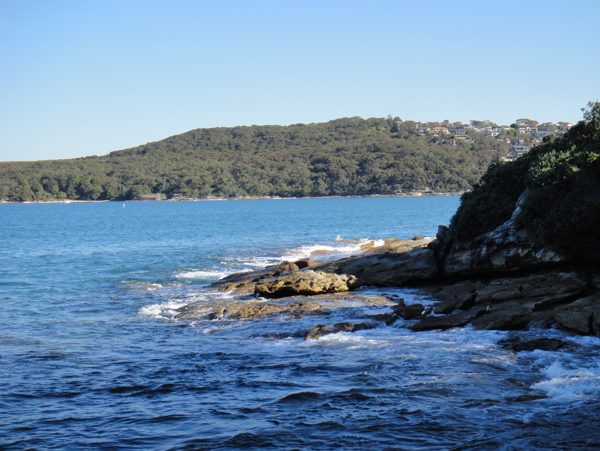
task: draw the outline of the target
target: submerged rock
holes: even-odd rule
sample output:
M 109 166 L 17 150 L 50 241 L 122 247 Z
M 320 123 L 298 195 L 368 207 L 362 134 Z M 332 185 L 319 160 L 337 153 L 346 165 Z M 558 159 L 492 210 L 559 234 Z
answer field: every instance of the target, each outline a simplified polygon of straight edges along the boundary
M 370 329 L 377 327 L 378 325 L 374 323 L 351 323 L 346 322 L 342 323 L 338 323 L 333 326 L 319 325 L 315 327 L 308 330 L 305 335 L 305 340 L 317 339 L 325 335 L 341 332 L 353 332 L 361 330 Z
M 456 327 L 461 327 L 465 326 L 485 311 L 485 309 L 480 308 L 476 309 L 472 309 L 468 311 L 461 311 L 450 315 L 436 316 L 428 316 L 415 323 L 408 326 L 411 330 L 416 331 L 440 330 L 444 330 Z
M 574 345 L 558 339 L 552 338 L 541 338 L 523 341 L 518 337 L 514 337 L 506 340 L 501 340 L 498 344 L 502 346 L 503 348 L 512 350 L 516 352 L 525 351 L 541 350 L 548 351 L 556 351 L 566 347 L 572 347 Z

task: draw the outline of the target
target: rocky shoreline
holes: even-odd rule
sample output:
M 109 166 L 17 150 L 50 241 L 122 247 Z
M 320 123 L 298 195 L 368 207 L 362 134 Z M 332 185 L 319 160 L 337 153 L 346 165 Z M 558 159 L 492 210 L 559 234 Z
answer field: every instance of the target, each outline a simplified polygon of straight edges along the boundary
M 316 263 L 309 259 L 284 263 L 253 272 L 233 274 L 211 285 L 214 289 L 248 295 L 248 307 L 257 299 L 262 299 L 260 315 L 285 312 L 293 315 L 324 314 L 323 301 L 327 299 L 331 307 L 341 295 L 348 296 L 350 291 L 361 286 L 386 287 L 416 287 L 436 301 L 433 307 L 425 308 L 422 304 L 404 305 L 403 300 L 390 299 L 391 312 L 373 319 L 391 325 L 400 318 L 410 320 L 407 327 L 414 331 L 441 330 L 469 325 L 480 330 L 523 330 L 531 328 L 558 328 L 573 334 L 600 336 L 600 264 L 565 260 L 554 253 L 531 245 L 522 226 L 514 215 L 512 219 L 495 230 L 466 243 L 453 243 L 446 227 L 440 226 L 436 239 L 386 240 L 385 245 L 365 250 L 362 254 L 325 263 Z M 316 338 L 325 333 L 360 330 L 375 327 L 371 321 L 353 324 L 320 325 L 306 332 L 305 339 Z

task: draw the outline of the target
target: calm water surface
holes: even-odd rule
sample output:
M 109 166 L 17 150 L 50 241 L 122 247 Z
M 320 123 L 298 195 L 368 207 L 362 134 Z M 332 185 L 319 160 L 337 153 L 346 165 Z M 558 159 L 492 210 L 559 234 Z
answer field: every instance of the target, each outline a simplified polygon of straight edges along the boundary
M 458 329 L 442 332 L 411 333 L 404 322 L 354 333 L 339 333 L 304 342 L 301 332 L 318 324 L 335 324 L 359 313 L 364 306 L 349 307 L 326 317 L 309 317 L 297 320 L 281 316 L 252 321 L 176 319 L 176 309 L 191 303 L 237 301 L 232 295 L 212 292 L 206 285 L 228 274 L 304 256 L 326 258 L 315 250 L 329 250 L 328 258 L 351 254 L 367 241 L 435 235 L 438 224 L 447 224 L 458 205 L 458 197 L 313 199 L 197 202 L 0 205 L 0 449 L 203 450 L 268 448 L 282 450 L 376 449 L 381 450 L 585 450 L 600 447 L 600 339 L 569 336 L 557 331 L 527 331 L 526 337 L 558 337 L 577 345 L 575 352 L 508 352 L 496 344 L 510 333 Z M 414 290 L 364 288 L 361 292 L 402 296 L 406 302 L 429 302 Z M 385 313 L 390 307 L 370 307 L 375 312 Z

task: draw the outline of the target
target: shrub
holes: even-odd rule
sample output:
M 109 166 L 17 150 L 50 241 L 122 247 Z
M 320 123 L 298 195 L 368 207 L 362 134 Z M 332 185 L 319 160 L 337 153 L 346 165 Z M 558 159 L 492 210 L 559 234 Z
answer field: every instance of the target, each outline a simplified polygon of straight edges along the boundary
M 589 104 L 583 120 L 562 136 L 548 141 L 513 162 L 493 164 L 472 191 L 463 195 L 459 209 L 452 219 L 450 227 L 453 237 L 459 241 L 466 241 L 492 230 L 510 218 L 521 193 L 528 187 L 530 193 L 524 203 L 519 219 L 524 223 L 531 241 L 535 244 L 555 251 L 564 256 L 588 260 L 600 260 L 600 102 L 594 102 Z

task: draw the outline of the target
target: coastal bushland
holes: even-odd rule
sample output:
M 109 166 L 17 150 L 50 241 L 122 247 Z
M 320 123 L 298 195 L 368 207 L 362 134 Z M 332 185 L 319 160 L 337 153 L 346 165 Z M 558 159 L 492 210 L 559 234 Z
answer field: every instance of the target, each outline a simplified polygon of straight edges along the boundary
M 353 118 L 338 119 L 323 123 L 282 126 L 247 126 L 198 129 L 132 148 L 111 152 L 106 155 L 63 160 L 0 163 L 0 200 L 21 202 L 60 199 L 95 200 L 127 200 L 139 195 L 156 194 L 169 198 L 244 197 L 297 197 L 387 195 L 413 191 L 447 193 L 458 193 L 470 189 L 480 178 L 490 164 L 506 154 L 509 146 L 505 141 L 487 137 L 482 133 L 472 132 L 467 139 L 453 140 L 451 136 L 422 136 L 414 122 L 388 118 Z
M 490 166 L 479 182 L 475 183 L 472 190 L 463 194 L 459 208 L 451 221 L 450 229 L 453 237 L 460 242 L 465 242 L 494 229 L 510 218 L 520 197 L 524 192 L 519 219 L 526 228 L 530 239 L 533 243 L 552 250 L 565 257 L 592 260 L 600 260 L 600 163 L 600 102 L 590 102 L 584 112 L 584 118 L 564 134 L 546 137 L 543 143 L 533 148 L 530 152 L 511 162 L 496 162 Z

